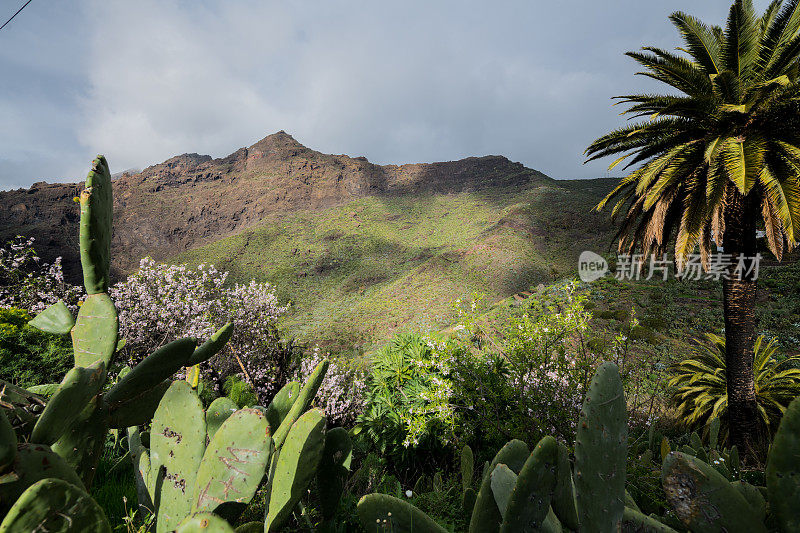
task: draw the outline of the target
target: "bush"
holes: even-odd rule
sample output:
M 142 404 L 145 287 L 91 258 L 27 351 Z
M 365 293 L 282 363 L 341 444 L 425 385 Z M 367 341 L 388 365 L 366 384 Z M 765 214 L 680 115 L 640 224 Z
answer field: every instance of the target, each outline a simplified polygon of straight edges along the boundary
M 477 449 L 497 449 L 513 437 L 534 443 L 547 434 L 553 434 L 569 442 L 573 436 L 579 409 L 597 359 L 583 339 L 590 316 L 584 308 L 585 296 L 572 282 L 554 286 L 530 298 L 523 307 L 510 311 L 510 315 L 497 317 L 489 324 L 483 324 L 475 301 L 467 308 L 459 308 L 460 325 L 456 327 L 456 334 L 448 344 L 448 356 L 453 362 L 453 384 L 461 421 L 460 438 Z
M 34 314 L 38 313 L 59 300 L 63 300 L 72 311 L 76 313 L 78 300 L 83 293 L 83 289 L 65 282 L 60 256 L 51 264 L 43 263 L 33 248 L 34 239 L 18 236 L 0 249 L 0 307 L 12 307 L 24 309 Z
M 58 383 L 73 365 L 72 345 L 68 336 L 48 334 L 26 324 L 32 317 L 26 310 L 12 308 L 2 308 L 0 312 L 0 378 L 23 387 L 49 383 Z
M 451 442 L 455 424 L 454 410 L 451 402 L 452 390 L 449 362 L 442 356 L 446 354 L 432 339 L 413 334 L 398 334 L 390 343 L 373 354 L 368 378 L 365 411 L 358 420 L 358 430 L 383 454 L 404 461 L 410 458 L 410 453 L 417 448 L 439 448 Z
M 329 425 L 338 425 L 350 428 L 364 411 L 366 390 L 367 366 L 365 362 L 345 357 L 332 358 L 328 355 L 330 359 L 330 364 L 317 393 L 315 401 L 325 412 Z M 295 379 L 301 383 L 306 383 L 311 374 L 323 358 L 320 350 L 317 345 L 310 355 L 303 358 L 297 372 Z
M 258 404 L 258 397 L 252 386 L 251 386 L 236 375 L 232 375 L 227 377 L 223 387 L 226 396 L 232 400 L 239 408 L 251 407 Z
M 186 337 L 208 338 L 217 328 L 230 320 L 234 325 L 234 334 L 222 351 L 202 366 L 203 374 L 220 390 L 228 376 L 247 372 L 255 387 L 260 401 L 264 406 L 289 377 L 296 347 L 290 342 L 281 342 L 276 320 L 287 311 L 287 306 L 280 306 L 272 286 L 267 283 L 236 284 L 231 287 L 226 286 L 227 273 L 218 270 L 212 265 L 200 265 L 194 269 L 184 266 L 160 265 L 148 257 L 141 260 L 139 271 L 112 287 L 109 292 L 118 309 L 120 324 L 120 336 L 126 340 L 124 353 L 133 364 L 151 353 L 167 339 Z

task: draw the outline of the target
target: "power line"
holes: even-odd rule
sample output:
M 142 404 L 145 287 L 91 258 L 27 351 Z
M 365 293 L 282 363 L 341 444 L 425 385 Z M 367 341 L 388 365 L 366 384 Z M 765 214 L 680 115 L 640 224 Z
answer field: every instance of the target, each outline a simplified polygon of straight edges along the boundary
M 1 30 L 17 16 L 32 0 L 27 0 L 24 5 L 17 10 L 7 21 L 0 26 L 0 30 Z

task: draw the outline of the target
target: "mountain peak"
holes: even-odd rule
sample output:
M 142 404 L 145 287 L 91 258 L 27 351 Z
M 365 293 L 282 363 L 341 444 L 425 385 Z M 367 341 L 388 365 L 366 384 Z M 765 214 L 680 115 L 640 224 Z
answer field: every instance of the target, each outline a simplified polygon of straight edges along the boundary
M 289 134 L 282 130 L 278 131 L 278 132 L 268 135 L 248 148 L 248 152 L 259 152 L 266 153 L 291 149 L 307 149 Z

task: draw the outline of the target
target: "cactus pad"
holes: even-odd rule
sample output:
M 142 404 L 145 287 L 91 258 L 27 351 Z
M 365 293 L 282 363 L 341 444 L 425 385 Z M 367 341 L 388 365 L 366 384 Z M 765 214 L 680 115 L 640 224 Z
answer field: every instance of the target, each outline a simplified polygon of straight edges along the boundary
M 38 531 L 56 533 L 67 533 L 77 531 L 100 533 L 111 533 L 111 527 L 100 506 L 81 488 L 60 479 L 52 479 L 48 478 L 31 485 L 17 500 L 0 525 L 0 533 L 18 533 Z
M 196 339 L 188 338 L 177 340 L 164 345 L 148 356 L 115 384 L 105 396 L 105 401 L 113 408 L 115 404 L 129 400 L 149 389 L 156 383 L 169 378 L 182 367 L 186 365 L 196 346 Z
M 213 438 L 215 433 L 232 414 L 238 410 L 237 404 L 227 397 L 219 397 L 212 402 L 205 414 L 207 433 L 209 441 Z
M 156 386 L 137 395 L 130 399 L 109 407 L 109 428 L 122 429 L 132 426 L 144 425 L 150 422 L 161 400 L 171 384 L 171 380 L 164 380 Z
M 98 393 L 105 383 L 106 375 L 105 361 L 99 360 L 87 367 L 74 367 L 67 373 L 40 416 L 31 434 L 30 440 L 34 443 L 50 445 L 57 441 L 74 422 L 93 397 Z
M 326 432 L 325 443 L 321 460 L 317 472 L 317 486 L 323 519 L 329 520 L 335 515 L 350 469 L 353 447 L 351 439 L 345 428 L 337 427 Z
M 254 409 L 242 409 L 232 414 L 215 433 L 206 449 L 198 470 L 194 486 L 192 512 L 215 511 L 219 505 L 231 502 L 246 504 L 251 500 L 264 476 L 269 459 L 269 437 L 266 419 L 262 413 Z
M 321 460 L 325 442 L 325 417 L 319 409 L 313 409 L 300 416 L 289 432 L 277 458 L 273 473 L 268 506 L 265 521 L 265 531 L 275 531 L 279 529 L 306 491 L 314 476 Z
M 492 492 L 498 509 L 503 518 L 506 514 L 510 499 L 516 485 L 517 479 L 517 475 L 509 467 L 501 463 L 495 467 L 490 476 Z
M 85 486 L 90 488 L 97 467 L 102 449 L 105 442 L 108 428 L 108 414 L 104 404 L 95 397 L 81 412 L 79 416 L 52 447 L 53 451 L 63 457 L 82 479 Z
M 233 330 L 233 324 L 229 322 L 217 331 L 206 341 L 200 346 L 195 349 L 185 366 L 194 366 L 206 361 L 221 350 L 232 336 Z
M 329 366 L 329 360 L 325 359 L 319 363 L 308 379 L 306 383 L 298 394 L 297 398 L 277 429 L 273 431 L 273 438 L 276 448 L 281 448 L 292 426 L 308 408 L 316 395 Z
M 118 318 L 116 308 L 108 295 L 103 293 L 88 295 L 80 307 L 75 325 L 71 331 L 75 363 L 75 367 L 87 367 L 98 360 L 102 360 L 108 369 L 116 352 L 118 340 Z
M 548 436 L 542 439 L 537 445 L 522 468 L 516 481 L 514 489 L 510 497 L 501 530 L 504 533 L 535 533 L 541 529 L 548 513 L 555 488 L 557 475 L 558 451 L 558 445 L 553 437 Z
M 447 530 L 442 527 L 421 510 L 411 504 L 392 496 L 381 494 L 370 494 L 361 498 L 356 508 L 363 527 L 368 531 L 390 531 L 394 533 L 447 533 Z
M 578 424 L 575 446 L 575 482 L 577 510 L 581 528 L 591 527 L 599 533 L 617 531 L 624 511 L 624 501 L 627 447 L 627 420 L 625 399 L 622 384 L 617 367 L 612 363 L 604 363 L 596 371 L 582 407 Z
M 211 513 L 199 513 L 188 517 L 182 521 L 175 531 L 175 533 L 235 533 L 233 527 L 225 520 Z
M 266 411 L 267 419 L 273 434 L 278 428 L 296 400 L 298 396 L 300 388 L 300 384 L 295 381 L 291 381 L 281 388 L 267 407 Z
M 502 522 L 502 516 L 496 504 L 491 484 L 491 474 L 498 464 L 506 464 L 513 472 L 519 472 L 527 459 L 530 451 L 524 442 L 517 440 L 511 440 L 497 454 L 487 469 L 482 481 L 474 506 L 471 518 L 469 533 L 489 533 L 498 531 Z
M 83 489 L 84 485 L 79 477 L 67 463 L 46 445 L 19 444 L 15 457 L 9 468 L 9 472 L 13 472 L 14 480 L 0 484 L 0 507 L 6 512 L 19 496 L 35 483 L 47 478 L 58 478 Z
M 579 527 L 578 522 L 574 490 L 569 452 L 563 444 L 559 444 L 558 455 L 557 478 L 552 503 L 552 507 L 555 514 L 562 524 L 571 530 L 577 531 Z
M 111 178 L 107 162 L 103 156 L 99 155 L 92 163 L 92 169 L 87 176 L 85 183 L 85 188 L 80 195 L 80 254 L 84 280 L 87 294 L 92 295 L 106 292 L 109 284 L 111 234 L 112 236 L 113 206 Z
M 710 466 L 690 456 L 680 452 L 671 452 L 665 460 L 662 470 L 662 482 L 667 499 L 678 518 L 692 531 L 739 531 L 753 533 L 767 532 L 765 528 L 748 502 L 720 473 Z
M 800 399 L 795 399 L 788 407 L 781 421 L 771 447 L 766 469 L 767 486 L 771 511 L 784 531 L 796 531 L 800 530 L 800 467 Z
M 472 482 L 474 475 L 474 457 L 472 449 L 467 444 L 461 449 L 460 464 L 462 488 L 465 490 L 472 486 Z
M 159 533 L 174 530 L 189 513 L 192 505 L 191 498 L 195 480 L 205 450 L 206 428 L 202 403 L 186 381 L 176 381 L 170 387 L 164 396 L 153 418 L 151 433 L 151 476 L 156 475 L 154 502 L 158 508 L 157 524 Z
M 58 302 L 50 306 L 38 314 L 28 324 L 42 331 L 49 333 L 63 335 L 69 333 L 74 325 L 75 320 L 63 300 L 59 300 Z

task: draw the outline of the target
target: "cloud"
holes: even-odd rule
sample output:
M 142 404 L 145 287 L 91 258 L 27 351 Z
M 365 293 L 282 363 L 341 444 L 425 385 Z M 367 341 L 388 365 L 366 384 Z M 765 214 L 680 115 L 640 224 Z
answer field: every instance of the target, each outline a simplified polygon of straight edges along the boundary
M 665 17 L 674 9 L 684 9 L 708 20 L 723 21 L 726 3 L 563 0 L 559 2 L 529 1 L 411 1 L 392 3 L 351 0 L 335 2 L 216 1 L 142 0 L 135 2 L 84 0 L 80 8 L 28 9 L 0 37 L 0 66 L 13 75 L 0 82 L 0 117 L 8 126 L 0 136 L 0 188 L 27 184 L 42 178 L 75 178 L 95 152 L 105 152 L 115 171 L 157 163 L 175 154 L 194 151 L 220 157 L 275 131 L 285 129 L 307 146 L 325 152 L 363 155 L 378 163 L 397 163 L 455 159 L 471 155 L 502 154 L 558 178 L 604 176 L 605 164 L 582 165 L 582 150 L 596 137 L 622 123 L 609 99 L 613 95 L 655 87 L 634 75 L 635 65 L 622 53 L 648 43 L 673 48 L 678 36 Z

